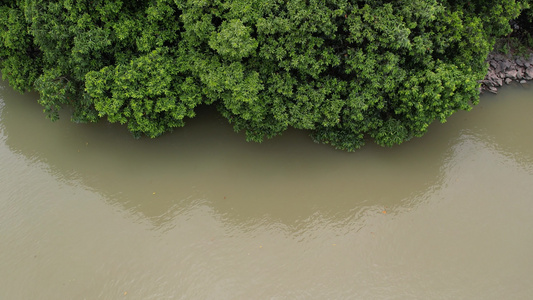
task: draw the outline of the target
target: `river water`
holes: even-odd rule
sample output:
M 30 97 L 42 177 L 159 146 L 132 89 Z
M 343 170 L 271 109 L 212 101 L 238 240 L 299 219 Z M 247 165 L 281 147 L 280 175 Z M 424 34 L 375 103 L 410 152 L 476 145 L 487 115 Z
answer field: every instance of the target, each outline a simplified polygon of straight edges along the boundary
M 189 121 L 186 127 L 154 140 L 143 138 L 135 141 L 123 126 L 108 124 L 73 124 L 66 115 L 55 124 L 45 119 L 35 93 L 21 95 L 0 82 L 0 299 L 532 299 L 533 287 L 533 89 L 515 86 L 501 89 L 499 96 L 485 95 L 471 112 L 458 112 L 447 123 L 431 125 L 428 135 L 389 149 L 370 144 L 351 154 L 313 143 L 306 132 L 295 130 L 261 144 L 248 143 L 210 108 L 199 108 L 197 117 Z

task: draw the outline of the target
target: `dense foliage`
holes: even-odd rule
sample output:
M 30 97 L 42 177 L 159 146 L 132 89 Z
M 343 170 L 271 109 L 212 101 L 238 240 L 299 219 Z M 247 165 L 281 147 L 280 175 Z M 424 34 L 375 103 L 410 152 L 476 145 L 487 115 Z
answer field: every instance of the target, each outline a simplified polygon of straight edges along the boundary
M 524 56 L 527 57 L 533 52 L 533 9 L 530 4 L 528 9 L 524 10 L 517 19 L 511 21 L 511 26 L 513 30 L 510 34 L 498 40 L 495 46 L 495 51 L 510 55 Z
M 349 151 L 362 146 L 366 138 L 371 138 L 381 145 L 394 145 L 423 134 L 434 120 L 444 121 L 457 110 L 467 110 L 479 100 L 478 81 L 484 77 L 487 66 L 484 62 L 496 38 L 510 33 L 509 21 L 517 17 L 527 2 L 512 0 L 185 0 L 19 0 L 0 2 L 0 61 L 2 74 L 15 89 L 22 91 L 34 89 L 40 93 L 40 102 L 49 117 L 56 120 L 60 108 L 67 105 L 73 108 L 73 120 L 80 122 L 96 121 L 103 117 L 124 124 L 136 135 L 158 136 L 175 127 L 183 126 L 185 117 L 194 117 L 194 108 L 201 104 L 215 105 L 237 130 L 244 130 L 249 140 L 257 141 L 280 134 L 289 127 L 310 130 L 315 140 Z

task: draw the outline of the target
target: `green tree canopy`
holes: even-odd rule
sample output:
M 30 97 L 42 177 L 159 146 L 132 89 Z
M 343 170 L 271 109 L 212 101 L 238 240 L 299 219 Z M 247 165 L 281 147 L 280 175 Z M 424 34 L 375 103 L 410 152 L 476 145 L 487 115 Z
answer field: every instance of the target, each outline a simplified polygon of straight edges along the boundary
M 67 105 L 73 108 L 73 120 L 80 122 L 96 121 L 102 118 L 127 125 L 132 134 L 155 137 L 184 124 L 184 119 L 194 117 L 194 108 L 201 104 L 214 105 L 236 130 L 244 130 L 249 140 L 258 141 L 278 135 L 289 127 L 310 130 L 314 139 L 348 151 L 360 148 L 369 137 L 381 145 L 395 145 L 424 134 L 434 120 L 444 121 L 457 110 L 469 110 L 479 99 L 479 82 L 488 70 L 485 61 L 497 38 L 510 32 L 509 22 L 527 7 L 527 1 L 503 0 L 397 0 L 393 1 L 371 0 L 140 0 L 132 1 L 110 0 L 18 0 L 0 2 L 0 65 L 3 76 L 19 91 L 38 90 L 45 113 L 52 119 L 58 118 L 58 110 Z

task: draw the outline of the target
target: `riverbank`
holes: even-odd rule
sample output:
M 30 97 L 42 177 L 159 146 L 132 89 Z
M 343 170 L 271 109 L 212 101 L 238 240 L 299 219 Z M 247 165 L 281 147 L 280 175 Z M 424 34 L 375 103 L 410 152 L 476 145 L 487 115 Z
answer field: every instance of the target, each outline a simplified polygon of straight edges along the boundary
M 514 57 L 510 55 L 506 55 L 497 53 L 492 53 L 488 56 L 487 61 L 489 64 L 489 68 L 485 79 L 481 81 L 481 92 L 487 91 L 495 94 L 498 92 L 498 88 L 503 86 L 505 84 L 510 84 L 513 82 L 517 82 L 521 84 L 527 84 L 527 82 L 533 79 L 533 53 L 527 54 L 530 56 L 520 57 Z

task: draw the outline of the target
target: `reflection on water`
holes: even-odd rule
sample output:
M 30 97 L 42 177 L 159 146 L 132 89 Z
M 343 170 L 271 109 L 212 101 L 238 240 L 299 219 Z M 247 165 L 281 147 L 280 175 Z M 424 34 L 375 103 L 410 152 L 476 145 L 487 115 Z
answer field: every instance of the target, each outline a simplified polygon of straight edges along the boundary
M 334 150 L 327 146 L 314 144 L 303 132 L 291 131 L 282 137 L 262 144 L 246 143 L 242 135 L 236 134 L 215 112 L 205 108 L 199 111 L 199 117 L 189 122 L 187 127 L 155 140 L 147 139 L 134 140 L 122 127 L 108 124 L 71 125 L 67 119 L 52 124 L 44 119 L 39 107 L 33 103 L 34 94 L 21 101 L 9 100 L 10 111 L 19 109 L 25 113 L 24 119 L 4 111 L 2 118 L 7 138 L 6 145 L 14 152 L 44 163 L 59 180 L 76 181 L 132 211 L 143 215 L 158 227 L 171 219 L 172 209 L 180 210 L 189 202 L 200 198 L 222 214 L 243 221 L 247 218 L 254 220 L 266 216 L 289 223 L 308 218 L 319 209 L 325 213 L 331 210 L 333 216 L 345 212 L 349 215 L 352 207 L 369 202 L 386 206 L 397 205 L 408 196 L 422 192 L 439 180 L 439 166 L 446 157 L 446 142 L 429 142 L 432 151 L 413 145 L 407 145 L 402 149 L 386 149 L 371 145 L 355 155 Z
M 35 94 L 19 95 L 3 83 L 0 92 L 0 165 L 0 191 L 0 248 L 0 298 L 38 298 L 53 299 L 67 294 L 69 298 L 140 299 L 182 298 L 219 299 L 278 298 L 451 299 L 525 299 L 533 293 L 532 280 L 533 220 L 533 139 L 529 138 L 533 120 L 527 113 L 533 109 L 531 91 L 525 88 L 505 89 L 496 97 L 487 94 L 472 112 L 455 114 L 445 125 L 433 124 L 428 135 L 392 149 L 369 145 L 355 153 L 346 153 L 313 143 L 304 132 L 294 130 L 262 144 L 248 143 L 210 108 L 199 108 L 198 117 L 189 121 L 186 127 L 156 139 L 134 139 L 123 127 L 103 122 L 96 124 L 72 124 L 66 115 L 55 124 L 45 120 Z

